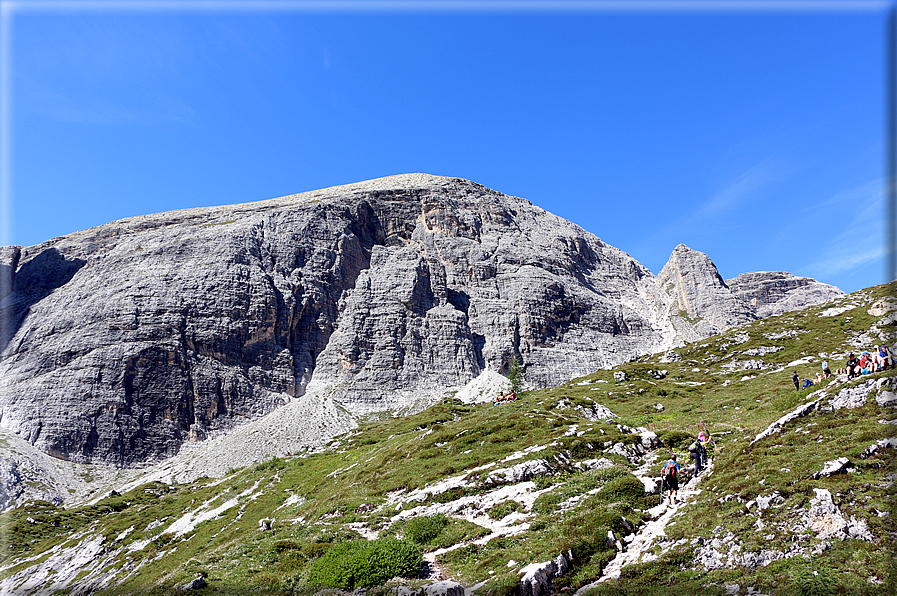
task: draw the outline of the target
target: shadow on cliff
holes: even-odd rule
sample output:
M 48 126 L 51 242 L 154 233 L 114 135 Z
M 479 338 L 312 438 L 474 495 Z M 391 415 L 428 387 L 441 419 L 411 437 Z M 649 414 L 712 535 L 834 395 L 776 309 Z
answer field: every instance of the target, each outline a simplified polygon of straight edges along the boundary
M 57 289 L 68 283 L 86 262 L 82 259 L 68 259 L 55 248 L 48 248 L 29 260 L 17 269 L 18 253 L 7 263 L 0 265 L 0 327 L 0 352 L 5 350 L 9 342 L 21 326 L 31 307 L 48 296 Z

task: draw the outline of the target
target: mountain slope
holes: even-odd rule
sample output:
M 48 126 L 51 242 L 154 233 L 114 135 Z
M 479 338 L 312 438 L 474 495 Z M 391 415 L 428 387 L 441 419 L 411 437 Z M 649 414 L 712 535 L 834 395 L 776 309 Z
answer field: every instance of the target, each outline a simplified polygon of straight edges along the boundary
M 581 375 L 704 337 L 755 317 L 750 306 L 731 295 L 708 257 L 680 246 L 671 257 L 680 291 L 667 291 L 665 273 L 658 279 L 632 258 L 575 225 L 529 203 L 462 179 L 407 174 L 242 205 L 187 210 L 130 218 L 28 247 L 7 247 L 0 251 L 0 316 L 4 321 L 0 362 L 0 425 L 53 457 L 77 463 L 133 468 L 153 464 L 179 453 L 183 446 L 217 437 L 303 397 L 311 419 L 417 411 L 454 392 L 486 371 L 501 372 L 518 357 L 533 388 L 552 386 Z M 710 293 L 681 281 L 699 275 L 717 284 Z M 326 442 L 330 436 L 316 431 L 295 440 L 301 444 Z M 692 293 L 704 298 L 682 303 Z
M 237 470 L 218 480 L 204 478 L 188 484 L 150 483 L 75 509 L 35 503 L 0 515 L 0 531 L 8 540 L 0 570 L 1 589 L 27 594 L 50 589 L 77 589 L 119 594 L 170 593 L 200 575 L 216 593 L 312 594 L 322 586 L 309 582 L 329 551 L 370 538 L 400 535 L 423 549 L 428 579 L 396 579 L 388 584 L 416 589 L 441 577 L 494 594 L 538 594 L 567 587 L 596 594 L 698 593 L 809 593 L 890 594 L 894 592 L 892 514 L 895 502 L 897 375 L 893 369 L 850 380 L 844 374 L 796 392 L 789 375 L 813 376 L 825 359 L 836 369 L 849 352 L 895 340 L 896 283 L 864 290 L 800 312 L 763 319 L 666 354 L 652 355 L 551 388 L 523 393 L 521 400 L 496 406 L 464 404 L 452 398 L 414 415 L 368 423 L 314 453 L 284 457 Z M 682 490 L 687 503 L 673 507 L 660 503 L 655 475 L 670 452 L 688 462 L 686 447 L 699 428 L 715 437 L 712 468 Z M 616 562 L 623 551 L 631 562 L 621 566 Z M 364 574 L 345 586 L 366 584 Z

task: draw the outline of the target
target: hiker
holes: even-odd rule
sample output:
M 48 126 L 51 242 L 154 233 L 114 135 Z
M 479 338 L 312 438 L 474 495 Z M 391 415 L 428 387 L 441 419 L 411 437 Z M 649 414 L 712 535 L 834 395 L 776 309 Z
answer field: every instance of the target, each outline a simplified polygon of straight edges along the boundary
M 871 356 L 868 352 L 864 352 L 861 357 L 858 364 L 860 373 L 864 375 L 872 373 L 872 361 Z
M 859 360 L 855 356 L 853 353 L 849 353 L 847 362 L 846 363 L 846 368 L 848 376 L 848 380 L 860 374 Z
M 699 442 L 697 439 L 688 446 L 689 455 L 690 459 L 694 461 L 694 474 L 697 475 L 701 472 L 701 462 L 699 452 Z
M 518 399 L 514 390 L 512 389 L 509 394 L 501 394 L 494 399 L 493 405 L 505 402 L 515 401 Z
M 662 481 L 662 486 L 666 486 L 669 491 L 670 504 L 674 503 L 678 494 L 678 479 L 680 467 L 676 461 L 677 457 L 674 453 L 668 462 L 664 466 L 661 473 Z
M 797 373 L 795 372 L 792 376 L 792 381 L 794 384 L 797 391 L 800 391 L 799 378 Z
M 874 357 L 876 369 L 878 371 L 887 370 L 889 367 L 894 366 L 894 357 L 888 346 L 881 345 L 875 347 Z
M 694 468 L 694 475 L 696 476 L 707 466 L 707 461 L 706 440 L 702 431 L 696 440 L 689 445 L 689 455 L 691 459 L 695 461 Z
M 822 361 L 822 367 L 824 378 L 829 378 L 833 375 L 829 367 L 827 360 Z
M 810 380 L 806 378 L 802 379 L 802 388 L 806 389 L 807 388 L 811 387 L 815 384 Z
M 823 373 L 818 372 L 817 371 L 816 376 L 815 384 L 819 385 L 820 384 L 821 384 L 824 379 Z
M 699 447 L 700 447 L 699 454 L 702 458 L 702 468 L 706 468 L 708 461 L 708 445 L 712 442 L 708 432 L 706 436 L 702 430 L 698 435 Z

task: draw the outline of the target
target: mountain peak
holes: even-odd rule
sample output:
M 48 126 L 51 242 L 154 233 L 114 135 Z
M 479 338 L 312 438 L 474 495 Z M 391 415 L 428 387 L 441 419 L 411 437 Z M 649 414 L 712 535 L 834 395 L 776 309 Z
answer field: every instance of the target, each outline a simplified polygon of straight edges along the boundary
M 0 364 L 6 389 L 0 395 L 0 426 L 15 429 L 23 439 L 58 458 L 130 467 L 174 455 L 183 444 L 225 432 L 309 395 L 325 395 L 353 414 L 420 411 L 487 371 L 501 372 L 517 358 L 531 387 L 548 387 L 756 319 L 755 309 L 730 291 L 707 255 L 679 244 L 657 278 L 635 260 L 576 225 L 530 204 L 464 179 L 411 172 L 259 202 L 131 218 L 19 250 L 0 251 L 5 296 L 1 305 L 14 323 L 3 340 Z

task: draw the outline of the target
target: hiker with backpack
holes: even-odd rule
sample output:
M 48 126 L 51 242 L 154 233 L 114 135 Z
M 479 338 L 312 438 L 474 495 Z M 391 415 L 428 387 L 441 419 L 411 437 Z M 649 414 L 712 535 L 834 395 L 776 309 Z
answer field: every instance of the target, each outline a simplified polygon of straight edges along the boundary
M 690 458 L 695 461 L 694 468 L 694 475 L 697 476 L 701 471 L 707 467 L 707 445 L 710 439 L 706 437 L 702 430 L 699 434 L 697 439 L 690 444 L 688 448 Z
M 675 502 L 678 495 L 678 482 L 680 467 L 676 461 L 677 457 L 674 453 L 668 462 L 664 466 L 661 473 L 662 481 L 662 486 L 665 486 L 669 492 L 670 505 Z
M 698 437 L 699 454 L 701 463 L 701 469 L 706 468 L 708 464 L 708 445 L 712 442 L 709 434 L 705 435 L 704 431 L 700 431 Z

